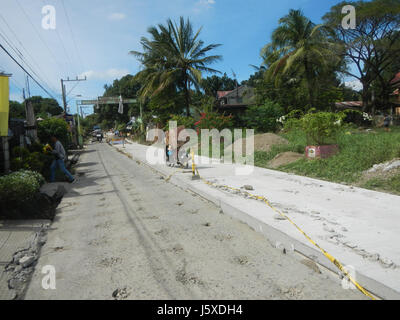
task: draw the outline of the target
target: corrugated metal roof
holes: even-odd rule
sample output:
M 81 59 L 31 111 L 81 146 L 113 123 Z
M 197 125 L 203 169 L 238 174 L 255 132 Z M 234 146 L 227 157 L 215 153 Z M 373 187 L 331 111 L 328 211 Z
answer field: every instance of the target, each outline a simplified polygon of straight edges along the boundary
M 398 73 L 397 73 L 393 79 L 392 79 L 390 83 L 393 84 L 399 83 L 400 81 L 400 72 Z
M 335 105 L 337 108 L 344 107 L 362 107 L 362 101 L 345 101 L 343 102 L 336 102 Z
M 220 98 L 224 97 L 225 96 L 231 92 L 233 91 L 217 91 L 217 97 Z

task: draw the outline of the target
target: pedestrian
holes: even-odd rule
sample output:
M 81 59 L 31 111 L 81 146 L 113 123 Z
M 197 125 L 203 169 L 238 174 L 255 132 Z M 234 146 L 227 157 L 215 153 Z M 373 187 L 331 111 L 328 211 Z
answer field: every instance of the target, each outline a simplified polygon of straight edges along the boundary
M 390 123 L 391 119 L 390 115 L 386 115 L 384 119 L 384 123 L 383 124 L 386 132 L 389 132 L 390 130 Z
M 51 173 L 50 178 L 50 182 L 55 182 L 55 174 L 57 166 L 61 169 L 61 170 L 68 178 L 70 183 L 74 183 L 75 179 L 70 172 L 66 169 L 65 164 L 64 162 L 66 158 L 66 154 L 65 150 L 63 146 L 56 136 L 52 136 L 51 141 L 53 142 L 54 146 L 52 153 L 55 157 L 55 158 L 52 162 L 50 167 Z

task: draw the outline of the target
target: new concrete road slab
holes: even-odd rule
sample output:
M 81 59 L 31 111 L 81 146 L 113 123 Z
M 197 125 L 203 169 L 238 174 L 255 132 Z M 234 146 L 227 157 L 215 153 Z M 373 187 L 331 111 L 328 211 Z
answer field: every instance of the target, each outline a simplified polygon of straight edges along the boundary
M 345 265 L 362 285 L 379 297 L 387 299 L 400 299 L 400 293 L 400 217 L 400 197 L 393 195 L 338 184 L 256 167 L 249 174 L 239 175 L 237 169 L 244 168 L 234 164 L 222 164 L 209 161 L 210 159 L 196 156 L 197 167 L 202 177 L 218 185 L 226 185 L 236 188 L 240 188 L 245 185 L 251 185 L 254 189 L 250 193 L 266 197 L 274 207 L 288 216 L 308 235 L 324 249 Z M 143 145 L 133 143 L 115 147 L 167 175 L 173 174 L 169 181 L 193 191 L 212 201 L 233 216 L 248 224 L 268 237 L 273 244 L 300 252 L 333 271 L 337 271 L 336 266 L 323 255 L 320 250 L 311 244 L 298 229 L 288 221 L 279 217 L 274 211 L 262 202 L 246 198 L 242 195 L 219 188 L 212 187 L 200 181 L 191 181 L 188 174 L 168 167 L 164 164 L 149 163 L 149 159 L 157 157 L 157 151 Z
M 319 268 L 310 260 L 293 253 L 274 248 L 266 238 L 239 221 L 225 214 L 215 205 L 195 194 L 184 190 L 168 182 L 145 165 L 141 165 L 107 145 L 98 143 L 90 145 L 82 155 L 78 170 L 83 173 L 59 205 L 57 216 L 49 231 L 33 276 L 26 294 L 25 299 L 366 299 L 358 290 L 344 289 L 339 281 L 328 272 Z M 55 268 L 56 289 L 43 290 L 42 283 L 43 277 L 42 268 L 49 265 Z

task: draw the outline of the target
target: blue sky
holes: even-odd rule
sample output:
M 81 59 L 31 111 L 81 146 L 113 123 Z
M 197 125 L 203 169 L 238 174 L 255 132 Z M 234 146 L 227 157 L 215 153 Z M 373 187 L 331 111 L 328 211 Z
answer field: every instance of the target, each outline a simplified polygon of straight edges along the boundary
M 261 61 L 259 54 L 262 47 L 269 42 L 271 33 L 277 25 L 278 19 L 286 14 L 291 9 L 301 9 L 313 21 L 318 23 L 331 6 L 339 2 L 334 0 L 249 0 L 245 1 L 233 0 L 62 0 L 1 0 L 0 23 L 0 42 L 17 58 L 17 54 L 5 42 L 4 37 L 20 51 L 27 62 L 41 78 L 40 82 L 61 102 L 60 95 L 61 89 L 60 78 L 82 76 L 87 75 L 88 81 L 79 83 L 74 89 L 74 83 L 68 83 L 67 88 L 69 104 L 74 112 L 76 94 L 89 99 L 102 95 L 104 84 L 110 84 L 115 79 L 129 73 L 134 74 L 140 70 L 140 64 L 127 53 L 131 50 L 141 51 L 140 38 L 147 35 L 146 31 L 149 26 L 165 22 L 167 18 L 178 19 L 181 15 L 190 18 L 196 28 L 203 27 L 201 38 L 207 43 L 219 43 L 223 45 L 214 52 L 223 56 L 223 61 L 213 67 L 232 76 L 232 68 L 237 75 L 239 81 L 247 79 L 254 71 L 250 64 L 259 65 Z M 24 74 L 2 50 L 0 56 L 0 69 L 13 74 L 11 85 L 11 99 L 21 101 L 21 89 L 24 85 Z M 53 5 L 56 10 L 56 30 L 46 30 L 41 27 L 43 5 Z M 31 95 L 47 96 L 39 87 L 31 82 Z

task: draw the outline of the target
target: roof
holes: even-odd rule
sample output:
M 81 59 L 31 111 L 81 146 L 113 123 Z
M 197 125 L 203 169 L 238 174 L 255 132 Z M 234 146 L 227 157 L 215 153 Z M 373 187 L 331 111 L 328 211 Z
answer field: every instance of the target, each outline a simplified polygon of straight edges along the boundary
M 400 72 L 398 73 L 397 73 L 393 79 L 392 79 L 390 83 L 393 84 L 395 84 L 400 83 Z
M 231 92 L 232 92 L 232 90 L 230 91 L 217 91 L 217 95 L 218 99 L 219 99 L 225 96 Z
M 347 108 L 352 107 L 359 108 L 363 106 L 362 101 L 345 101 L 343 102 L 336 102 L 335 105 L 338 108 Z

